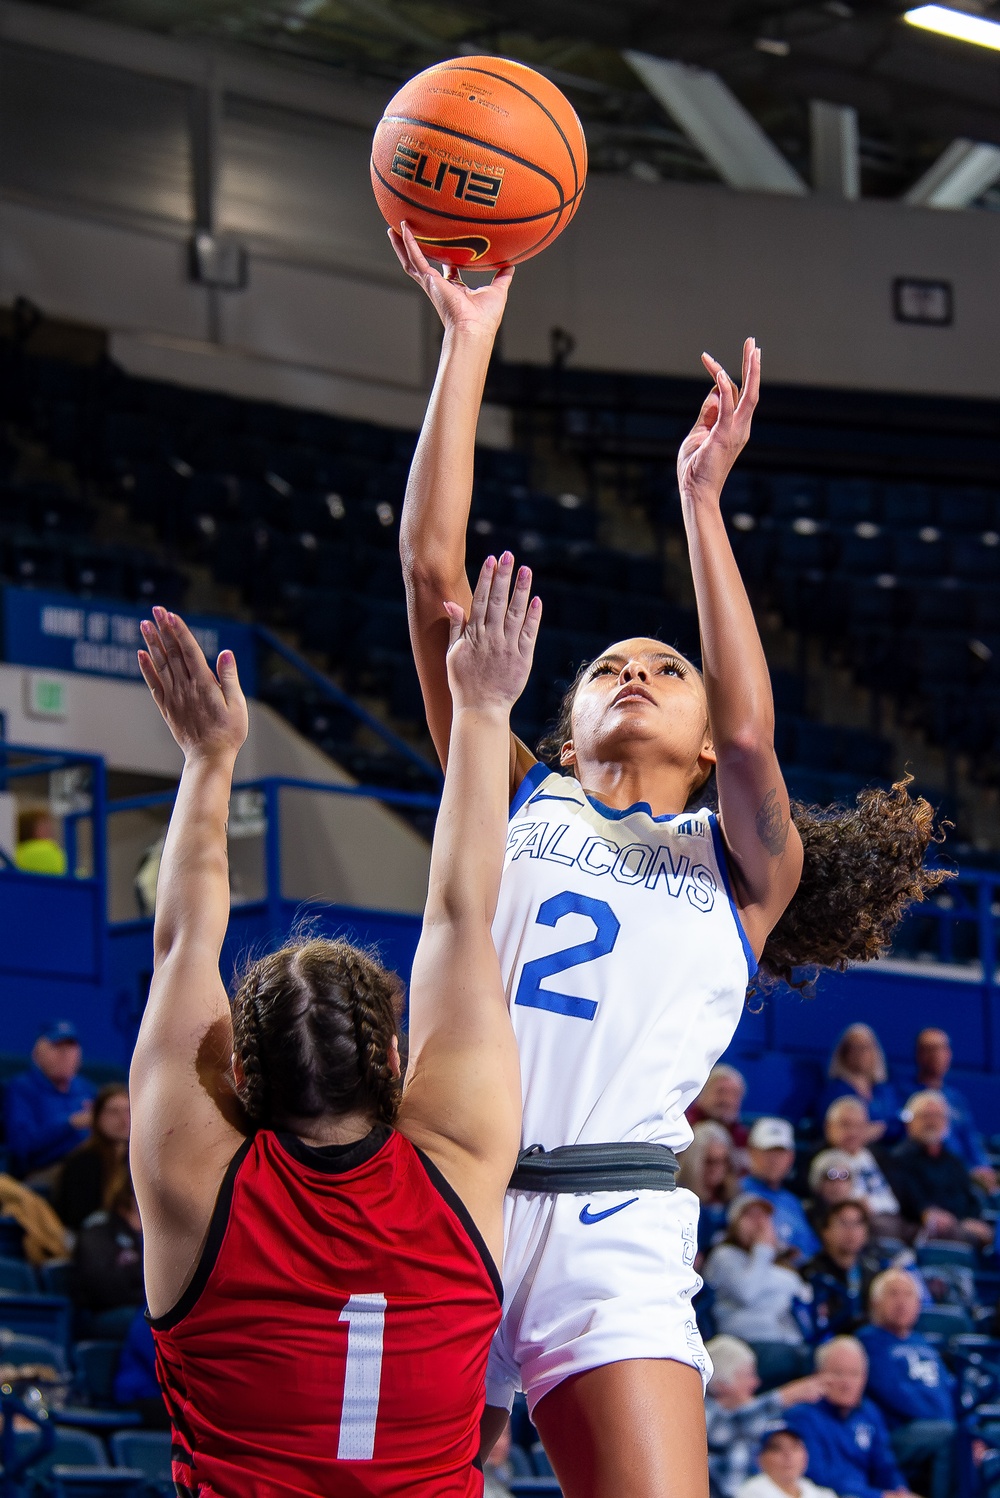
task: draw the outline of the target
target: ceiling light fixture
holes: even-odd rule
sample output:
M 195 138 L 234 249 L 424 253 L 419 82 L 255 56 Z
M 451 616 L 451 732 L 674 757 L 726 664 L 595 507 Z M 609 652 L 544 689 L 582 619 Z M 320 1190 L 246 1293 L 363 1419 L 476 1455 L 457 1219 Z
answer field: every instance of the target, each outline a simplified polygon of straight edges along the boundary
M 967 12 L 936 4 L 927 4 L 907 11 L 902 18 L 911 25 L 954 39 L 1000 51 L 1000 23 Z

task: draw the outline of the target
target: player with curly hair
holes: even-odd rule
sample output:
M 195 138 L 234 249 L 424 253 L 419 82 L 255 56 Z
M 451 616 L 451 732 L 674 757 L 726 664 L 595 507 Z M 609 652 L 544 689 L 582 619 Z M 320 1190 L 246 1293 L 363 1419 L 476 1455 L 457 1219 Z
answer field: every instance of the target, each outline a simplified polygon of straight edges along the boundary
M 494 933 L 521 1058 L 524 1148 L 505 1208 L 505 1311 L 488 1372 L 484 1447 L 522 1386 L 566 1498 L 702 1498 L 708 1485 L 702 1386 L 710 1368 L 692 1312 L 699 1203 L 689 1191 L 675 1189 L 676 1158 L 692 1137 L 684 1114 L 732 1038 L 754 977 L 789 978 L 795 968 L 875 957 L 905 908 L 946 876 L 922 868 L 934 832 L 931 809 L 904 788 L 865 792 L 854 810 L 825 812 L 790 804 L 774 748 L 774 712 L 768 668 L 720 509 L 722 486 L 748 438 L 760 380 L 760 352 L 751 338 L 744 348 L 742 389 L 706 354 L 713 386 L 678 456 L 678 480 L 699 616 L 703 671 L 658 639 L 623 639 L 581 670 L 550 745 L 563 773 L 554 772 L 513 736 L 510 747 L 510 830 Z M 452 706 L 444 667 L 448 624 L 439 599 L 466 598 L 465 557 L 476 427 L 487 368 L 513 272 L 500 271 L 490 286 L 467 289 L 456 272 L 433 270 L 406 226 L 391 239 L 404 269 L 426 291 L 445 327 L 439 370 L 411 472 L 399 533 L 411 635 L 429 726 L 442 763 L 447 760 Z M 705 805 L 706 782 L 715 775 L 719 812 Z
M 484 1490 L 477 1459 L 486 1363 L 501 1307 L 502 1203 L 519 1144 L 520 1098 L 517 1053 L 490 931 L 502 868 L 510 710 L 527 677 L 541 610 L 522 567 L 511 592 L 513 562 L 489 562 L 466 608 L 445 604 L 451 622 L 447 670 L 455 707 L 450 759 L 431 857 L 427 905 L 411 977 L 408 1070 L 403 1083 L 398 1043 L 401 984 L 369 955 L 340 940 L 311 939 L 285 946 L 248 966 L 231 1008 L 218 969 L 229 913 L 226 825 L 235 759 L 248 731 L 248 716 L 232 653 L 222 652 L 215 675 L 183 621 L 159 608 L 143 626 L 142 674 L 185 759 L 159 872 L 152 984 L 131 1066 L 132 1168 L 144 1229 L 146 1287 L 161 1383 L 174 1428 L 173 1473 L 178 1492 L 232 1498 L 325 1498 L 329 1493 L 474 1498 Z

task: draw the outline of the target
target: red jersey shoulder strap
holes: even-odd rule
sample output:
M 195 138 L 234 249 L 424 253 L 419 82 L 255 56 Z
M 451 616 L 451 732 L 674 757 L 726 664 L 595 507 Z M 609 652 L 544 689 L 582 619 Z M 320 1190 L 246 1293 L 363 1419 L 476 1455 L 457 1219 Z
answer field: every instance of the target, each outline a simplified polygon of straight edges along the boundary
M 229 1220 L 235 1184 L 240 1168 L 254 1144 L 254 1136 L 250 1136 L 238 1147 L 227 1168 L 214 1207 L 205 1244 L 191 1280 L 172 1309 L 156 1319 L 147 1315 L 147 1320 L 155 1331 L 168 1331 L 192 1310 L 204 1289 L 219 1254 Z
M 499 1303 L 503 1305 L 503 1281 L 489 1248 L 464 1202 L 433 1161 L 411 1141 L 407 1141 L 427 1175 L 429 1181 L 460 1222 L 473 1247 L 481 1259 L 493 1286 Z

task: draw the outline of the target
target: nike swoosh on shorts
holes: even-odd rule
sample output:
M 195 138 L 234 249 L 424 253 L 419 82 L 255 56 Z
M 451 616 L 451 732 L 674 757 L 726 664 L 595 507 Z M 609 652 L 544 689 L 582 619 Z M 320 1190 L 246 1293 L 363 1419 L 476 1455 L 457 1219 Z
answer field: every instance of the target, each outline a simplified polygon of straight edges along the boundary
M 594 1224 L 619 1212 L 638 1201 L 637 1197 L 596 1213 L 591 1213 L 589 1203 L 584 1206 L 579 1215 L 580 1222 L 586 1225 Z

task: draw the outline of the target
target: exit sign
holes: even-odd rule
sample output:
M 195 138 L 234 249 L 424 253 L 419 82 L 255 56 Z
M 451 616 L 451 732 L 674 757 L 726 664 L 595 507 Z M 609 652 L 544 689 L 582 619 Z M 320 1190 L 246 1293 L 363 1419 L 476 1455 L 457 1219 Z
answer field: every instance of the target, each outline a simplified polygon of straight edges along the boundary
M 28 672 L 25 679 L 25 711 L 31 717 L 52 720 L 64 720 L 67 715 L 67 683 L 59 677 L 50 677 L 40 673 Z

